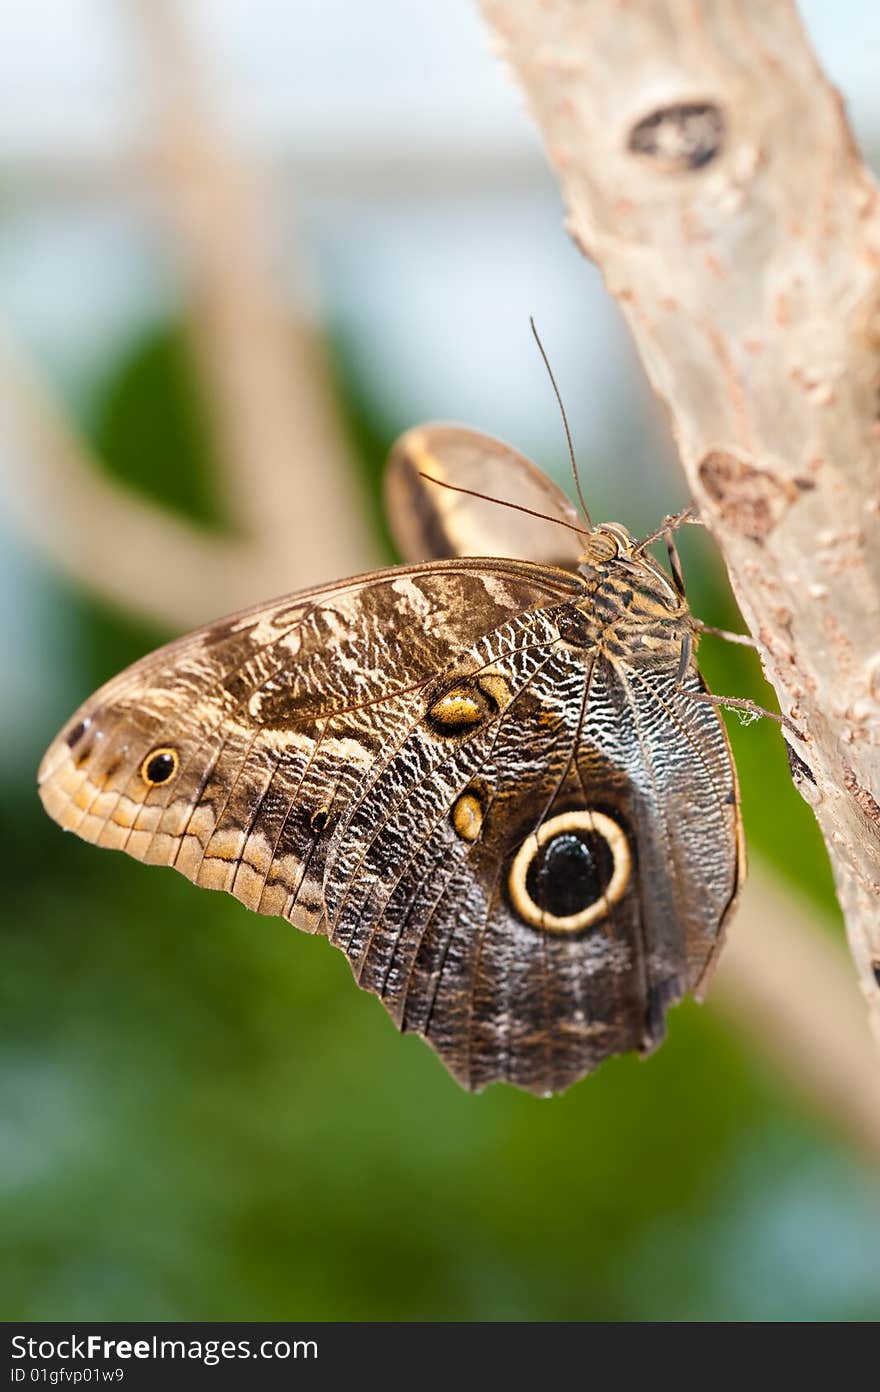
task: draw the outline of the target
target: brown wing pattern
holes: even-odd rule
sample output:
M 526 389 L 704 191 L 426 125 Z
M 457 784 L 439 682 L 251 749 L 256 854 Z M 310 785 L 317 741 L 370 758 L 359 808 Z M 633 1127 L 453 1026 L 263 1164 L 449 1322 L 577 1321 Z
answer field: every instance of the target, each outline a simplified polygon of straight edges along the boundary
M 470 1089 L 503 1079 L 539 1094 L 557 1093 L 616 1052 L 651 1049 L 663 1035 L 666 1007 L 705 981 L 742 875 L 736 780 L 723 727 L 714 709 L 690 699 L 703 686 L 694 662 L 678 681 L 679 652 L 689 621 L 684 608 L 645 618 L 632 592 L 614 606 L 578 577 L 527 562 L 457 560 L 391 569 L 287 598 L 197 632 L 141 661 L 97 692 L 52 744 L 40 769 L 40 792 L 47 810 L 64 828 L 152 863 L 172 865 L 200 885 L 226 890 L 259 912 L 283 915 L 301 929 L 325 932 L 347 955 L 359 984 L 380 997 L 399 1028 L 423 1033 L 456 1077 Z
M 716 947 L 738 884 L 736 786 L 724 732 L 715 711 L 687 698 L 701 683 L 694 669 L 676 689 L 675 670 L 656 673 L 646 700 L 631 677 L 593 647 L 572 647 L 559 639 L 557 616 L 546 614 L 510 622 L 475 644 L 468 666 L 468 684 L 491 680 L 502 699 L 469 730 L 438 730 L 429 715 L 381 754 L 351 798 L 328 852 L 324 888 L 333 941 L 348 954 L 359 983 L 380 996 L 400 1028 L 424 1034 L 462 1084 L 473 1089 L 502 1079 L 542 1095 L 560 1091 L 616 1052 L 654 1047 L 663 1036 L 665 1009 L 699 984 Z M 510 874 L 517 853 L 545 828 L 595 813 L 620 829 L 628 847 L 629 875 L 623 891 L 596 921 L 583 931 L 554 931 L 523 918 Z M 461 679 L 460 671 L 445 674 L 423 697 L 427 710 Z M 472 801 L 478 806 L 479 834 L 455 809 Z M 566 843 L 569 830 L 550 844 Z
M 322 927 L 323 862 L 327 843 L 349 796 L 383 745 L 416 718 L 420 690 L 484 633 L 531 607 L 558 604 L 577 586 L 572 577 L 528 564 L 457 562 L 397 568 L 308 592 L 249 611 L 170 644 L 122 673 L 84 704 L 48 750 L 38 776 L 45 809 L 65 828 L 98 845 L 119 848 L 149 863 L 171 865 L 202 886 L 226 890 L 259 912 L 284 915 L 309 932 Z

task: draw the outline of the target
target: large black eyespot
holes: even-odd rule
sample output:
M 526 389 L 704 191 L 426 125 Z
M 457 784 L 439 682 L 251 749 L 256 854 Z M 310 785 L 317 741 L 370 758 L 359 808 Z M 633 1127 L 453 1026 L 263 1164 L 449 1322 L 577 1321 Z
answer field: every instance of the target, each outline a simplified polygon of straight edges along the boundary
M 598 922 L 623 895 L 631 878 L 632 859 L 626 834 L 618 823 L 605 813 L 584 809 L 561 814 L 545 823 L 521 845 L 513 861 L 508 879 L 508 889 L 513 909 L 522 920 L 532 926 L 555 932 L 573 932 L 583 930 Z
M 177 772 L 179 765 L 179 756 L 176 749 L 169 747 L 162 747 L 151 752 L 144 760 L 141 766 L 141 776 L 149 786 L 157 786 L 168 782 Z
M 610 883 L 614 868 L 614 856 L 606 840 L 596 832 L 563 832 L 546 843 L 531 860 L 526 877 L 526 888 L 533 901 L 541 909 L 556 917 L 564 918 L 580 913 L 598 900 Z

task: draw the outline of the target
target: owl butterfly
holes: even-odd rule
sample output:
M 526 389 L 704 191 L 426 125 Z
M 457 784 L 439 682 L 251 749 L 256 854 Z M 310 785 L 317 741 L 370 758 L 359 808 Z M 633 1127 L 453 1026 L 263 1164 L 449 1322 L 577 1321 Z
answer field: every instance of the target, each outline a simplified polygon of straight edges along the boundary
M 651 1050 L 663 1039 L 667 1007 L 706 986 L 744 872 L 737 783 L 726 734 L 715 707 L 698 699 L 705 690 L 693 657 L 696 633 L 674 566 L 672 580 L 619 523 L 587 528 L 565 496 L 532 463 L 501 443 L 462 428 L 430 425 L 404 435 L 389 459 L 386 494 L 391 525 L 406 564 L 303 592 L 233 616 L 171 643 L 111 680 L 83 705 L 48 750 L 38 775 L 43 804 L 64 829 L 150 863 L 173 866 L 201 886 L 225 890 L 259 913 L 281 915 L 305 931 L 324 934 L 347 955 L 358 985 L 378 995 L 398 1027 L 425 1037 L 461 1084 L 474 1090 L 500 1079 L 543 1096 L 561 1091 L 617 1052 Z M 496 494 L 546 517 L 542 520 L 427 483 L 423 471 L 450 485 Z

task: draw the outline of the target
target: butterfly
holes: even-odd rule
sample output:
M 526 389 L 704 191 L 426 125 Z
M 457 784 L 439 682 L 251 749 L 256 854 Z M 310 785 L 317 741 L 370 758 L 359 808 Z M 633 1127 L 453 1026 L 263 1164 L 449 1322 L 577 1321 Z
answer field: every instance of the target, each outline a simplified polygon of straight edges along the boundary
M 460 426 L 430 425 L 407 432 L 392 452 L 385 481 L 389 521 L 405 564 L 298 593 L 219 621 L 163 647 L 108 682 L 77 711 L 41 761 L 39 791 L 46 810 L 64 829 L 152 864 L 171 865 L 199 885 L 228 892 L 257 912 L 282 916 L 304 931 L 323 934 L 346 954 L 358 985 L 379 997 L 399 1029 L 423 1035 L 458 1081 L 472 1091 L 502 1080 L 539 1095 L 557 1094 L 617 1053 L 652 1050 L 663 1038 L 668 1007 L 706 987 L 745 872 L 737 779 L 724 726 L 695 665 L 696 625 L 675 563 L 671 576 L 621 524 L 586 525 L 567 497 L 535 465 L 507 445 Z M 499 492 L 515 511 L 474 495 Z

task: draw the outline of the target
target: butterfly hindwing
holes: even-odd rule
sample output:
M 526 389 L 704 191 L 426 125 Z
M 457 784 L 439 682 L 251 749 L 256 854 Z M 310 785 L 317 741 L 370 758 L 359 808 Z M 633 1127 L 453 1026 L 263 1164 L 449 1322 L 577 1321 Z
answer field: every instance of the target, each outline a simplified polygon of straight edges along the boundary
M 348 954 L 359 984 L 379 995 L 400 1028 L 425 1035 L 461 1083 L 474 1089 L 502 1079 L 542 1095 L 559 1091 L 617 1052 L 652 1049 L 663 1037 L 665 1009 L 699 984 L 716 947 L 738 883 L 736 791 L 724 732 L 714 711 L 688 698 L 701 685 L 694 669 L 677 688 L 672 643 L 669 678 L 660 677 L 661 699 L 634 703 L 629 676 L 592 645 L 572 647 L 559 636 L 567 610 L 513 619 L 485 638 L 423 695 L 423 719 L 383 751 L 353 794 L 329 849 L 324 884 L 333 941 Z M 604 883 L 575 885 L 557 882 L 583 833 L 600 850 L 607 837 L 606 893 L 613 896 L 585 926 L 556 927 L 591 902 Z M 545 903 L 566 913 L 525 917 L 513 865 L 522 856 L 551 861 Z M 471 726 L 442 725 L 433 714 L 452 692 L 460 703 L 472 693 L 475 718 Z M 624 866 L 623 887 L 613 893 L 607 882 L 615 862 Z M 689 778 L 681 766 L 697 745 L 699 770 Z M 480 701 L 483 687 L 495 694 L 491 704 Z M 535 839 L 559 828 L 539 850 Z

